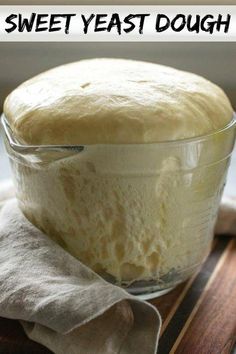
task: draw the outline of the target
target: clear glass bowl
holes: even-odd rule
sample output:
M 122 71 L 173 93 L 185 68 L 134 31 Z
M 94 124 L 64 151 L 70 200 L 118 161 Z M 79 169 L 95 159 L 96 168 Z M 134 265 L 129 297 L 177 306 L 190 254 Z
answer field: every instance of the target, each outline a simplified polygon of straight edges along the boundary
M 131 293 L 150 298 L 167 291 L 188 278 L 196 271 L 209 253 L 213 236 L 213 230 L 235 139 L 235 119 L 223 129 L 202 137 L 175 141 L 150 144 L 91 145 L 77 146 L 25 146 L 18 143 L 14 138 L 4 116 L 2 120 L 5 131 L 5 144 L 11 163 L 20 208 L 29 220 L 69 252 L 107 280 L 124 288 Z

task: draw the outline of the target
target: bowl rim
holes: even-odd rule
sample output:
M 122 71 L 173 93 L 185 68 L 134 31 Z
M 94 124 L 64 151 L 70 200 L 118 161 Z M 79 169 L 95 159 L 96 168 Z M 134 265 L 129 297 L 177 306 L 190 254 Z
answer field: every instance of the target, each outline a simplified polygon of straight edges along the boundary
M 187 144 L 195 143 L 200 143 L 208 140 L 231 129 L 236 127 L 236 114 L 234 111 L 232 118 L 228 124 L 221 128 L 205 135 L 195 136 L 193 137 L 175 140 L 167 140 L 158 142 L 138 143 L 104 143 L 88 144 L 66 145 L 37 145 L 21 144 L 14 136 L 13 132 L 7 119 L 3 112 L 0 117 L 4 132 L 8 142 L 10 146 L 15 152 L 22 153 L 32 153 L 52 151 L 62 151 L 69 150 L 77 152 L 83 151 L 85 147 L 109 147 L 117 147 L 124 146 L 128 148 L 132 147 L 145 146 L 158 146 L 162 147 L 166 146 L 170 147 L 171 146 L 181 146 Z

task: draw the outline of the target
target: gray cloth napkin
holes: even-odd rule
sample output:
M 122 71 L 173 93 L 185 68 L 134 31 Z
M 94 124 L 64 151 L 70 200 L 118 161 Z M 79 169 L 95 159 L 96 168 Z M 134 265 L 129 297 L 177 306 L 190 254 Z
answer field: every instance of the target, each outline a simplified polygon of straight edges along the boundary
M 219 235 L 221 234 L 236 235 L 236 196 L 232 196 L 224 195 L 221 201 L 217 220 L 215 228 L 215 234 Z
M 19 210 L 15 198 L 4 203 L 0 213 L 0 316 L 20 320 L 26 333 L 31 339 L 44 345 L 54 352 L 60 354 L 111 354 L 115 353 L 124 354 L 151 354 L 156 353 L 161 321 L 159 313 L 153 306 L 130 295 L 120 288 L 107 283 L 96 274 L 65 251 L 30 223 Z M 0 187 L 0 195 L 4 199 L 13 193 L 11 187 L 6 194 L 2 193 Z

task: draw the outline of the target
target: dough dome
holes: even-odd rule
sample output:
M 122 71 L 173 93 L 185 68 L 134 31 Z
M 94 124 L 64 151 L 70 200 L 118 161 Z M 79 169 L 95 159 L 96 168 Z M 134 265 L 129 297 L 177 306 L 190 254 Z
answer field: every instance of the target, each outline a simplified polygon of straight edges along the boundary
M 153 63 L 129 60 L 108 58 L 85 60 L 61 66 L 45 72 L 27 81 L 14 90 L 6 99 L 4 105 L 4 112 L 16 137 L 20 142 L 28 144 L 95 144 L 148 143 L 172 140 L 176 140 L 204 135 L 226 126 L 232 118 L 233 112 L 230 102 L 224 93 L 219 87 L 200 76 Z

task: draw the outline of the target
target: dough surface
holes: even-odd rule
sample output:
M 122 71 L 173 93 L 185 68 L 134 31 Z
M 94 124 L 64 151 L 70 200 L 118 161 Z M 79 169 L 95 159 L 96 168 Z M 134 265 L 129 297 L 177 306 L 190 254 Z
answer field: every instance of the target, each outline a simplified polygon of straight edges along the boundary
M 225 126 L 232 118 L 233 112 L 230 102 L 224 93 L 218 86 L 199 76 L 164 66 L 146 62 L 118 59 L 90 59 L 61 66 L 41 74 L 27 81 L 14 90 L 7 98 L 4 105 L 4 112 L 16 137 L 20 142 L 28 144 L 68 144 L 147 143 L 181 139 L 199 136 L 212 132 Z

